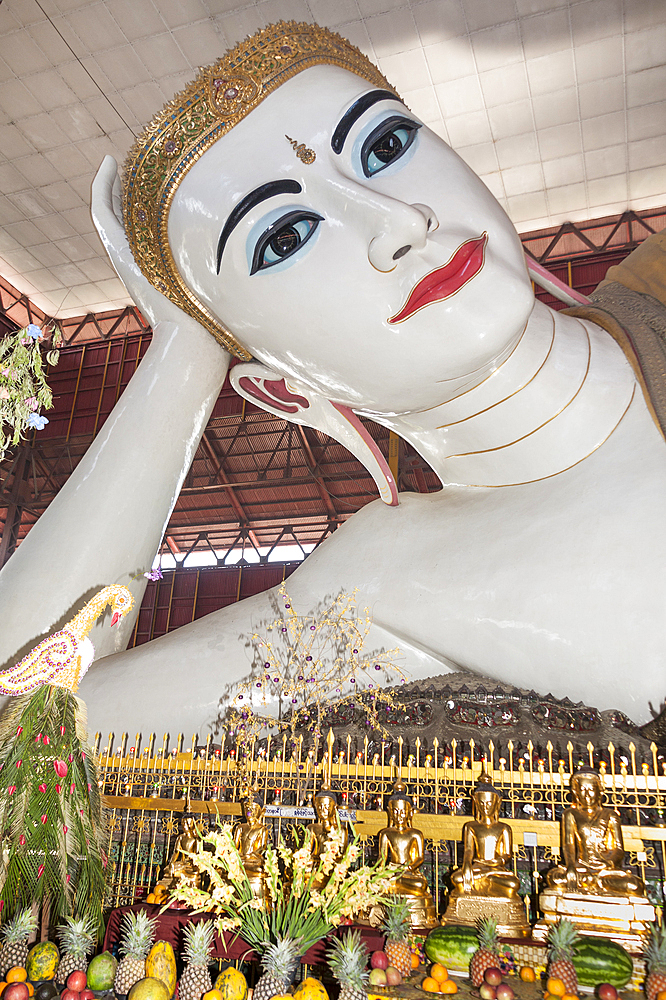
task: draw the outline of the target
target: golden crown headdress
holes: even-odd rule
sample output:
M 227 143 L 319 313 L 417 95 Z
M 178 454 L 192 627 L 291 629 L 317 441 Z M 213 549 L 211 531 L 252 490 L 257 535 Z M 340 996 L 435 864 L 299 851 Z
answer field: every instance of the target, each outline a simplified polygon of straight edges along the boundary
M 179 307 L 207 328 L 225 348 L 243 360 L 249 360 L 251 356 L 195 296 L 182 279 L 170 250 L 167 231 L 169 210 L 179 184 L 198 158 L 282 84 L 300 72 L 315 65 L 336 65 L 350 71 L 382 89 L 394 90 L 375 66 L 354 46 L 340 35 L 317 25 L 293 22 L 280 22 L 261 30 L 233 48 L 214 64 L 200 70 L 199 75 L 154 118 L 130 150 L 125 165 L 123 197 L 124 224 L 134 259 L 149 282 Z

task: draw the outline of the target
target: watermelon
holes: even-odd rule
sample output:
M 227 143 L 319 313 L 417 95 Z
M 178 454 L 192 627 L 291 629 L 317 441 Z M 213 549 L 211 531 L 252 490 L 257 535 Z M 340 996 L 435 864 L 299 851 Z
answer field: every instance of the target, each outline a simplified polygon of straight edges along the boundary
M 424 949 L 427 956 L 431 962 L 440 964 L 449 970 L 467 972 L 472 955 L 476 952 L 479 946 L 477 932 L 474 927 L 459 925 L 447 925 L 434 928 L 429 934 L 425 942 Z
M 37 982 L 54 979 L 59 962 L 59 951 L 54 943 L 47 941 L 35 944 L 29 951 L 25 966 L 28 979 L 33 982 Z
M 110 952 L 107 951 L 91 959 L 87 971 L 87 978 L 88 988 L 94 991 L 104 991 L 111 990 L 113 987 L 118 961 Z
M 573 961 L 579 983 L 584 986 L 595 987 L 603 983 L 608 983 L 618 988 L 623 987 L 631 979 L 633 971 L 633 962 L 631 957 L 623 947 L 607 938 L 601 937 L 583 936 L 576 945 Z

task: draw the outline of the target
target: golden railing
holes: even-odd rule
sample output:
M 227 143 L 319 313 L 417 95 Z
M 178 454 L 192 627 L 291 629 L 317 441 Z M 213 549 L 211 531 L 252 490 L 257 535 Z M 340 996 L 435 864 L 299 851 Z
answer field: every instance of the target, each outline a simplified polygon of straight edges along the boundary
M 605 789 L 606 801 L 621 813 L 628 863 L 654 884 L 653 901 L 660 904 L 666 860 L 666 763 L 653 743 L 647 760 L 639 758 L 634 743 L 628 745 L 628 756 L 618 753 L 612 742 L 600 748 L 589 742 L 582 758 L 569 742 L 565 759 L 555 757 L 552 743 L 546 744 L 546 757 L 538 757 L 532 743 L 518 753 L 510 741 L 501 757 L 491 741 L 483 752 L 473 739 L 463 745 L 455 741 L 442 748 L 436 738 L 426 753 L 417 738 L 409 754 L 401 737 L 392 746 L 398 750 L 388 755 L 389 743 L 372 753 L 368 737 L 356 750 L 349 735 L 341 746 L 330 731 L 325 744 L 308 746 L 302 737 L 293 740 L 287 735 L 253 741 L 242 747 L 223 736 L 218 744 L 210 736 L 203 745 L 194 737 L 185 751 L 181 734 L 172 747 L 166 733 L 159 747 L 153 734 L 144 747 L 138 733 L 132 743 L 125 732 L 117 742 L 111 733 L 104 748 L 100 733 L 95 740 L 101 787 L 108 812 L 109 906 L 117 906 L 145 898 L 171 852 L 185 804 L 209 823 L 228 822 L 240 815 L 241 782 L 249 779 L 272 814 L 268 819 L 277 839 L 286 827 L 308 816 L 303 808 L 325 780 L 337 790 L 341 809 L 347 809 L 368 856 L 372 856 L 373 836 L 388 822 L 382 805 L 398 777 L 406 783 L 417 810 L 413 824 L 423 830 L 429 850 L 428 868 L 437 896 L 446 870 L 457 864 L 460 839 L 471 790 L 484 768 L 503 796 L 503 815 L 514 831 L 514 866 L 530 884 L 526 891 L 536 892 L 540 873 L 559 856 L 559 814 L 570 803 L 569 782 L 572 772 L 582 763 L 597 766 Z

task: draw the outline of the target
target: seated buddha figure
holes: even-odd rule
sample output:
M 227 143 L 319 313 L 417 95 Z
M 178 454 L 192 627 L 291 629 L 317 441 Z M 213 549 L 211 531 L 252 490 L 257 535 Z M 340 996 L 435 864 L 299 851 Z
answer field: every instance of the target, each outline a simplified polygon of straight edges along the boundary
M 435 926 L 438 922 L 434 902 L 426 879 L 419 871 L 424 859 L 424 834 L 412 826 L 413 816 L 413 806 L 404 783 L 399 781 L 394 784 L 393 791 L 387 802 L 388 826 L 378 833 L 378 848 L 380 860 L 397 869 L 390 892 L 397 896 L 404 897 L 409 904 L 413 928 L 426 928 Z
M 346 829 L 342 827 L 338 814 L 337 797 L 335 792 L 327 785 L 323 785 L 314 797 L 314 806 L 316 814 L 316 821 L 308 825 L 307 831 L 311 836 L 312 863 L 313 869 L 317 869 L 323 851 L 333 832 L 341 829 L 343 836 L 335 853 L 334 862 L 343 855 L 348 843 L 348 835 Z M 312 884 L 313 889 L 321 889 L 326 883 L 330 875 L 330 871 L 316 873 Z
M 202 844 L 201 831 L 195 815 L 184 812 L 181 821 L 181 830 L 174 844 L 172 854 L 162 872 L 160 880 L 153 890 L 156 903 L 163 903 L 168 900 L 176 886 L 191 886 L 197 888 L 201 887 L 202 875 L 192 861 L 190 855 L 200 852 Z
M 266 881 L 264 865 L 264 857 L 268 843 L 268 832 L 264 822 L 265 809 L 259 799 L 250 794 L 242 802 L 244 821 L 236 824 L 233 830 L 233 837 L 255 897 L 262 899 L 266 899 Z
M 495 916 L 500 933 L 513 937 L 528 936 L 529 929 L 522 900 L 519 895 L 520 881 L 511 868 L 513 841 L 511 826 L 498 819 L 502 797 L 500 792 L 493 786 L 488 776 L 483 771 L 472 794 L 473 819 L 465 823 L 462 831 L 463 849 L 462 865 L 451 873 L 452 890 L 443 923 L 474 925 L 481 916 Z
M 546 876 L 547 888 L 559 894 L 577 894 L 645 897 L 645 885 L 636 875 L 622 868 L 624 853 L 623 838 L 619 814 L 614 810 L 603 806 L 602 784 L 598 773 L 590 767 L 582 767 L 571 778 L 572 806 L 563 811 L 561 822 L 561 847 L 564 864 L 554 868 Z

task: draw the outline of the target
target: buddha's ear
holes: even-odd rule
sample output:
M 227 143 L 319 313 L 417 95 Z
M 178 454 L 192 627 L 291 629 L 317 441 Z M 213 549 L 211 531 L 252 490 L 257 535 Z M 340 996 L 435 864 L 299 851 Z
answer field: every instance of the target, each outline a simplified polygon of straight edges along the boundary
M 381 499 L 389 505 L 398 505 L 398 497 L 396 484 L 386 461 L 376 443 L 369 434 L 358 417 L 350 408 L 332 401 L 294 379 L 286 379 L 268 367 L 258 362 L 244 362 L 235 365 L 230 371 L 229 375 L 232 386 L 241 396 L 269 412 L 292 422 L 314 428 L 332 437 L 347 448 L 365 467 L 377 485 Z

